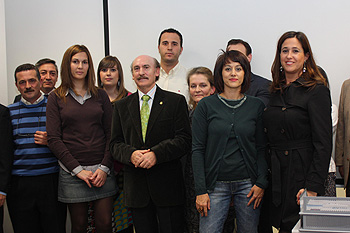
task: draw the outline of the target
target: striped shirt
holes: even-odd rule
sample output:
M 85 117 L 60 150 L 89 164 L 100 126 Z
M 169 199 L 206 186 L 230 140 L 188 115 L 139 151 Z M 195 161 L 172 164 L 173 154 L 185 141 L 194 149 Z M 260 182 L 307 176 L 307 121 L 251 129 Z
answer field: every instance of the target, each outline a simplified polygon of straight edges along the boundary
M 15 147 L 14 154 L 14 159 L 12 171 L 12 175 L 25 176 L 34 176 L 55 173 L 59 170 L 57 159 L 49 149 L 47 146 L 36 144 L 34 141 L 34 135 L 36 131 L 46 131 L 46 110 L 47 98 L 43 98 L 40 102 L 29 105 L 24 104 L 22 101 L 17 102 L 8 106 L 10 113 L 13 131 L 13 138 Z

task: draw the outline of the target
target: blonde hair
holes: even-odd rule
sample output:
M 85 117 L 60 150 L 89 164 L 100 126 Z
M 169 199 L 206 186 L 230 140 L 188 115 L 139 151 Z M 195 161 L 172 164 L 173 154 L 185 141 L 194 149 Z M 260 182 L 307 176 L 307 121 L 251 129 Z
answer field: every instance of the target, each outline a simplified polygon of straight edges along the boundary
M 211 87 L 215 86 L 214 85 L 214 79 L 212 71 L 208 68 L 204 67 L 195 67 L 190 70 L 187 75 L 187 81 L 189 89 L 190 89 L 190 79 L 192 75 L 196 74 L 200 74 L 204 75 L 207 79 Z M 190 109 L 194 109 L 193 110 L 196 108 L 197 104 L 192 98 L 192 97 L 190 94 L 189 105 Z

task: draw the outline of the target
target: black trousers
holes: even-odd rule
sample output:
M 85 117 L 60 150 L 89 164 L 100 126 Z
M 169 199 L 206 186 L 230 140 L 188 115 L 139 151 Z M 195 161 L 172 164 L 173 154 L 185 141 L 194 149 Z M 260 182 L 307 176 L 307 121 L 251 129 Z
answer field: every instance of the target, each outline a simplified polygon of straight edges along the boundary
M 167 207 L 161 207 L 157 206 L 150 200 L 149 204 L 143 208 L 131 208 L 134 226 L 137 233 L 184 233 L 184 209 L 183 205 Z
M 0 208 L 0 233 L 3 233 L 3 223 L 4 213 L 4 209 L 2 205 Z
M 12 176 L 11 178 L 10 185 L 7 197 L 7 204 L 11 220 L 15 233 L 65 233 L 65 226 L 67 209 L 65 204 L 61 203 L 57 200 L 58 173 L 35 176 Z

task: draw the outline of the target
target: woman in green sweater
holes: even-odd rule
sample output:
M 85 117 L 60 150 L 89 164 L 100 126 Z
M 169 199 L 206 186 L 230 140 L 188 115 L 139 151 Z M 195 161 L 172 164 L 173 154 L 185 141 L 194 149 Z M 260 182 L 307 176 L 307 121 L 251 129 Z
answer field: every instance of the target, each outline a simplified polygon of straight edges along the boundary
M 262 119 L 264 108 L 263 102 L 257 98 L 244 95 L 250 85 L 250 65 L 245 55 L 237 51 L 227 51 L 218 57 L 214 70 L 214 83 L 217 94 L 204 98 L 199 102 L 193 117 L 192 130 L 193 137 L 192 152 L 192 160 L 196 193 L 196 208 L 201 215 L 200 224 L 200 232 L 222 232 L 232 196 L 234 200 L 237 222 L 237 231 L 246 233 L 257 232 L 261 201 L 267 184 L 267 165 L 264 157 L 265 141 Z

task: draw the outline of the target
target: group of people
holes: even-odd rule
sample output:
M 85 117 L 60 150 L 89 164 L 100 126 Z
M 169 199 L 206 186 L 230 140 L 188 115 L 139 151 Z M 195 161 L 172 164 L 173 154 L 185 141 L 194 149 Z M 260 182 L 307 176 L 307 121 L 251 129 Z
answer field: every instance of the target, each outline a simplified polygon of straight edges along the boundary
M 217 59 L 213 72 L 205 67 L 196 67 L 188 71 L 178 61 L 183 49 L 183 39 L 180 31 L 170 28 L 161 32 L 158 43 L 161 60 L 145 55 L 138 56 L 131 64 L 131 73 L 137 88 L 136 93 L 130 93 L 124 86 L 123 69 L 117 57 L 109 56 L 102 59 L 97 70 L 97 88 L 92 60 L 89 50 L 84 45 L 72 45 L 64 54 L 61 65 L 61 85 L 55 90 L 58 72 L 55 62 L 50 59 L 42 59 L 36 65 L 22 64 L 15 70 L 15 83 L 21 95 L 7 108 L 1 106 L 0 187 L 0 206 L 7 200 L 9 212 L 15 232 L 65 232 L 66 208 L 69 209 L 73 232 L 133 232 L 133 227 L 137 233 L 172 232 L 233 232 L 236 218 L 237 232 L 272 232 L 272 225 L 282 233 L 290 232 L 299 219 L 299 199 L 304 191 L 310 196 L 324 195 L 332 148 L 332 134 L 331 99 L 327 79 L 315 62 L 309 42 L 304 33 L 291 31 L 284 33 L 278 41 L 275 58 L 272 67 L 272 82 L 251 72 L 252 49 L 247 42 L 239 39 L 230 40 Z M 347 81 L 343 85 L 339 111 L 339 124 L 336 148 L 336 163 L 345 175 L 345 183 L 349 173 L 348 142 L 350 131 L 346 129 L 347 101 Z M 89 208 L 93 213 L 93 218 L 88 221 Z

